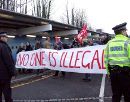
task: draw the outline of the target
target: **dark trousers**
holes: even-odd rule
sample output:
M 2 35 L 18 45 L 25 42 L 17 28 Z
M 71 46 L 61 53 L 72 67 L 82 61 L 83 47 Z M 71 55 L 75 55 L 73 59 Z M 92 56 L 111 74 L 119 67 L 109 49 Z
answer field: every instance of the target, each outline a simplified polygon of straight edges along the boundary
M 90 74 L 86 73 L 88 74 L 85 74 L 85 78 L 88 79 L 90 79 Z
M 12 94 L 11 87 L 10 86 L 11 80 L 0 80 L 0 102 L 2 102 L 2 93 L 3 93 L 5 100 L 5 102 L 13 102 L 12 97 L 11 98 Z
M 126 102 L 130 102 L 130 74 L 125 72 L 112 72 L 110 75 L 111 82 L 112 94 L 113 92 L 112 98 L 112 102 L 120 102 L 122 94 L 124 97 L 124 101 Z
M 65 72 L 63 71 L 61 71 L 63 78 L 65 76 Z M 56 71 L 54 76 L 58 76 L 59 71 Z

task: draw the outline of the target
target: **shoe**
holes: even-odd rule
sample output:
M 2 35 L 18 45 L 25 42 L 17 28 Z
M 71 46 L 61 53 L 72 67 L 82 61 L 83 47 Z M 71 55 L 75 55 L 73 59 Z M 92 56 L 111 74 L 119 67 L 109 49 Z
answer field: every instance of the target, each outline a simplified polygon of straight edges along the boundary
M 62 78 L 65 78 L 65 76 L 63 75 L 59 76 Z
M 84 78 L 81 80 L 89 82 L 92 80 L 89 78 Z
M 54 79 L 58 78 L 58 75 L 53 75 L 52 79 L 53 78 Z

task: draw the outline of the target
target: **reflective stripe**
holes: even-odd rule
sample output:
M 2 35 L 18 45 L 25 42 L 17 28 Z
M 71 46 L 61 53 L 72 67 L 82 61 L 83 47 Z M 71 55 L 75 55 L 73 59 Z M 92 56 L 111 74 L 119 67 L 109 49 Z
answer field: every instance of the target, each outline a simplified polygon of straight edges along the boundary
M 106 49 L 107 49 L 107 54 L 105 54 L 105 58 L 109 59 L 108 58 L 109 52 L 109 43 Z
M 116 54 L 114 53 L 115 54 L 110 54 L 111 51 L 109 49 L 109 43 L 106 50 L 108 51 L 105 55 L 104 53 L 104 57 L 108 59 L 106 61 L 105 59 L 105 64 L 109 64 L 108 63 L 111 65 L 117 65 L 115 64 L 120 65 L 126 65 L 124 64 L 130 65 L 130 59 L 128 57 L 128 52 L 127 47 L 128 49 L 128 44 L 130 44 L 130 41 L 129 40 L 125 41 L 127 40 L 114 40 L 116 41 L 112 41 L 115 45 L 116 43 L 113 42 L 120 42 L 118 43 L 122 42 L 124 43 L 121 43 L 125 45 L 121 47 L 125 47 L 124 48 L 123 54 L 118 53 L 120 54 Z M 118 57 L 119 58 L 120 58 L 121 61 L 115 61 Z M 111 58 L 113 57 L 113 59 L 112 60 L 108 60 L 111 59 Z M 124 57 L 124 60 L 121 58 Z M 111 44 L 112 44 L 113 43 L 111 43 Z M 110 52 L 109 53 L 109 51 L 110 51 Z M 115 57 L 115 60 L 114 59 Z M 114 61 L 113 61 L 113 60 L 114 60 Z
M 128 57 L 127 54 L 110 54 L 107 56 L 112 57 Z
M 127 48 L 127 47 L 130 42 L 128 39 L 127 41 L 121 40 L 116 40 L 111 42 L 124 42 L 124 52 L 128 57 Z
M 118 64 L 124 64 L 122 65 L 126 64 L 130 64 L 130 61 L 128 60 L 124 60 L 122 61 L 109 61 L 109 64 L 113 65 Z
M 114 41 L 110 41 L 113 42 L 126 42 L 123 40 L 116 40 Z
M 126 42 L 125 40 L 124 47 L 124 52 L 128 57 L 127 47 L 130 42 L 128 39 Z
M 108 61 L 103 61 L 107 64 L 108 64 Z
M 108 55 L 104 55 L 105 59 Z

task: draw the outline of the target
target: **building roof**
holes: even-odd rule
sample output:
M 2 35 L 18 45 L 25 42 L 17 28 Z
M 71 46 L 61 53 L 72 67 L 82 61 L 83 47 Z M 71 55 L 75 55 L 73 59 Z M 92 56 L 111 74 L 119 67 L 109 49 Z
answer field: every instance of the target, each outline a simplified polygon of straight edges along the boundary
M 46 19 L 38 17 L 36 17 L 28 15 L 18 13 L 6 10 L 0 9 L 0 28 L 6 28 L 17 29 L 31 27 L 45 25 L 47 24 L 51 24 L 53 28 L 53 31 L 69 30 L 77 29 L 81 29 L 77 27 L 71 25 L 65 24 L 51 20 Z
M 75 30 L 75 29 L 79 31 L 82 29 L 78 27 L 76 27 L 72 25 L 61 23 L 56 21 L 43 18 L 31 16 L 32 15 L 27 15 L 23 14 L 10 11 L 6 10 L 0 9 L 0 28 L 3 28 L 16 29 L 16 30 L 24 28 L 33 27 L 45 25 L 50 24 L 52 25 L 52 31 L 60 31 L 71 30 Z M 94 34 L 100 34 L 97 32 L 88 30 L 88 32 L 92 32 Z

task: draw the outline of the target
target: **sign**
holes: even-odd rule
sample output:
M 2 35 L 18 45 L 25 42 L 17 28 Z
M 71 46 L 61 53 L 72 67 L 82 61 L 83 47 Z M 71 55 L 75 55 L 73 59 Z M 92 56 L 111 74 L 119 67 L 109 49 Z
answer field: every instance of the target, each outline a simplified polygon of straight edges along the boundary
M 75 48 L 59 50 L 47 49 L 40 49 L 32 51 L 21 52 L 17 54 L 17 58 L 16 65 L 17 68 L 36 69 L 42 69 L 46 68 L 54 70 L 64 71 L 69 72 L 86 73 L 96 73 L 105 74 L 107 73 L 105 68 L 104 67 L 104 51 L 105 45 L 98 45 L 96 46 L 85 47 L 79 48 Z

